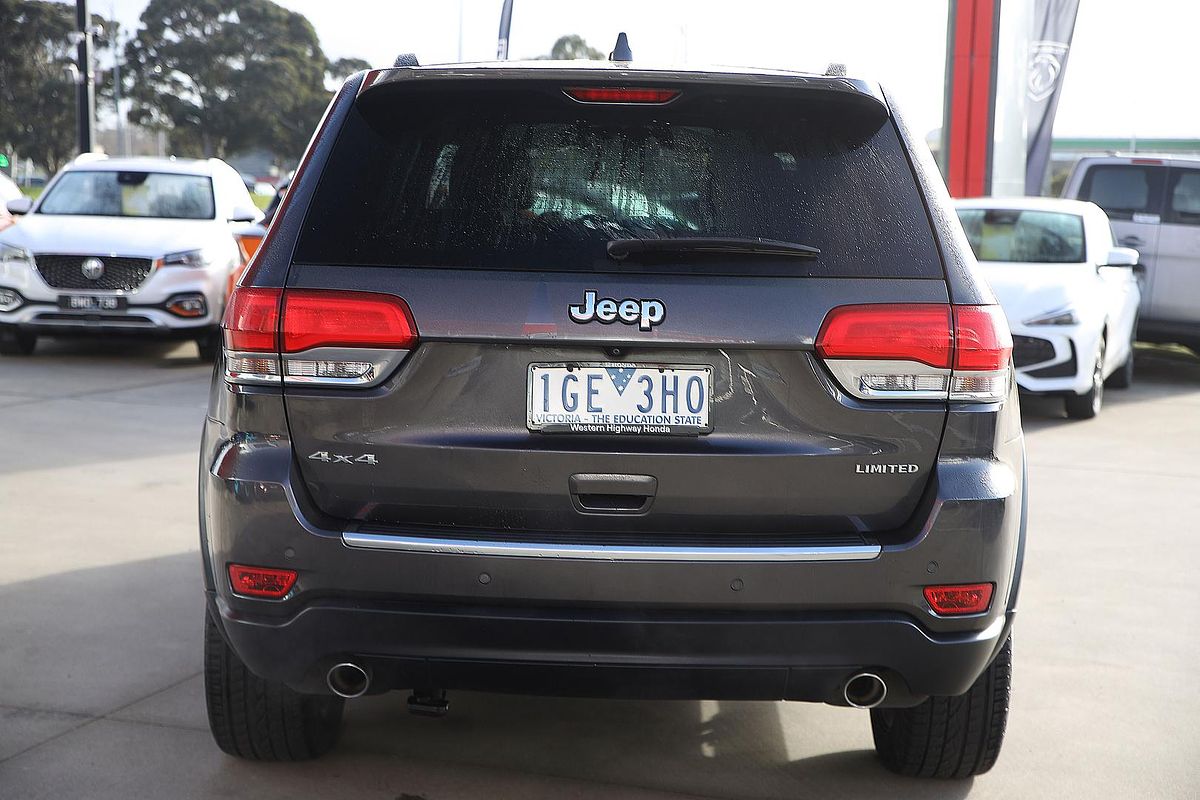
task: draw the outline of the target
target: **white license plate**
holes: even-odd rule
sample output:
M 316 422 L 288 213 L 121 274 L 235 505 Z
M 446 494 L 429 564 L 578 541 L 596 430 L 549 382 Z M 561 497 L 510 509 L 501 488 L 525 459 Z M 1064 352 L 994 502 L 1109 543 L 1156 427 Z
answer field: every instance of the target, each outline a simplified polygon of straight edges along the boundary
M 527 421 L 529 430 L 547 433 L 676 435 L 696 435 L 710 432 L 711 367 L 703 366 L 640 365 L 617 363 L 586 363 L 582 364 L 534 364 L 529 367 Z

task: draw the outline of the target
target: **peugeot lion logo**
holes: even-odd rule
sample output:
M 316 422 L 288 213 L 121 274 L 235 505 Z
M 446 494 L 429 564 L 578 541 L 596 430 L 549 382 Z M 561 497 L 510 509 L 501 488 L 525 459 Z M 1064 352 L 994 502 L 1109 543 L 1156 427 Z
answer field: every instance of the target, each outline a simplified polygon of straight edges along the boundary
M 104 263 L 98 258 L 87 258 L 82 262 L 81 267 L 82 274 L 87 278 L 94 281 L 99 279 L 104 275 L 105 269 Z

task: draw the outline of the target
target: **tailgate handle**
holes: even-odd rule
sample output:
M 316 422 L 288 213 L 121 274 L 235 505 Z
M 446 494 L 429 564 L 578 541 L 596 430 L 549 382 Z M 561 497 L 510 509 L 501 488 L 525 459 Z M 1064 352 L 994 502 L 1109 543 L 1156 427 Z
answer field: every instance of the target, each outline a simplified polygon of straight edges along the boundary
M 657 478 L 647 475 L 613 474 L 581 474 L 570 475 L 569 486 L 573 503 L 578 512 L 597 514 L 641 514 L 648 511 L 657 491 Z

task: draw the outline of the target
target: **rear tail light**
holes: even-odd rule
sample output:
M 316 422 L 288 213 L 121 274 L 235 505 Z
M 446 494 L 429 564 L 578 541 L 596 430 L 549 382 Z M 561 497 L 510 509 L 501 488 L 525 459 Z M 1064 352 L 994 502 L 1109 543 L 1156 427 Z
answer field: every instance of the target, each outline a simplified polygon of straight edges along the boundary
M 418 331 L 405 301 L 388 294 L 332 290 L 283 290 L 239 286 L 231 296 L 225 320 L 226 379 L 233 383 L 258 384 L 318 384 L 340 386 L 372 386 L 384 379 L 418 342 Z
M 340 291 L 290 290 L 285 293 L 283 316 L 282 343 L 284 353 L 294 353 L 317 347 L 375 347 L 410 350 L 417 342 L 416 328 L 406 303 L 398 297 L 375 293 Z
M 679 96 L 680 90 L 659 88 L 623 87 L 570 87 L 563 90 L 570 98 L 582 103 L 637 104 L 666 104 Z
M 997 306 L 952 306 L 940 304 L 877 304 L 834 307 L 825 318 L 816 341 L 816 351 L 841 385 L 849 393 L 863 400 L 963 400 L 977 402 L 998 402 L 1005 397 L 1009 389 L 1012 340 L 1003 314 Z
M 231 587 L 235 594 L 258 598 L 279 599 L 287 595 L 296 582 L 297 574 L 295 570 L 258 567 L 230 564 L 228 570 Z
M 930 586 L 924 588 L 924 596 L 933 612 L 941 616 L 952 616 L 984 613 L 988 610 L 994 589 L 994 583 L 979 583 L 977 584 Z
M 983 402 L 996 402 L 1003 399 L 1008 392 L 1011 378 L 1009 366 L 1013 344 L 1006 318 L 998 305 L 985 306 L 954 306 L 955 332 L 955 350 L 953 379 L 950 391 L 950 399 Z

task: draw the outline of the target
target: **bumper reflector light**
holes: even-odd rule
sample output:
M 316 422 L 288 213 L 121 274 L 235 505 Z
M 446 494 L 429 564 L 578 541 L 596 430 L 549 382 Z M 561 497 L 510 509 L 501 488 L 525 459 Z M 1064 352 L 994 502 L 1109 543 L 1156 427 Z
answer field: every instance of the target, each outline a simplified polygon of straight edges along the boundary
M 977 584 L 930 586 L 924 588 L 924 596 L 934 613 L 943 616 L 967 615 L 984 613 L 988 610 L 994 589 L 994 583 L 980 583 Z
M 232 589 L 236 594 L 259 598 L 278 599 L 284 597 L 292 588 L 297 578 L 297 572 L 293 570 L 245 566 L 230 563 L 228 570 Z

